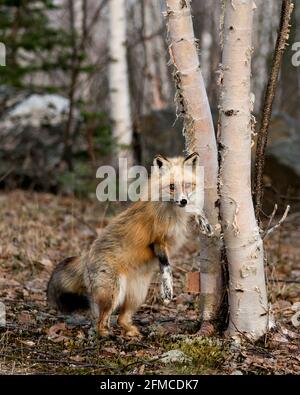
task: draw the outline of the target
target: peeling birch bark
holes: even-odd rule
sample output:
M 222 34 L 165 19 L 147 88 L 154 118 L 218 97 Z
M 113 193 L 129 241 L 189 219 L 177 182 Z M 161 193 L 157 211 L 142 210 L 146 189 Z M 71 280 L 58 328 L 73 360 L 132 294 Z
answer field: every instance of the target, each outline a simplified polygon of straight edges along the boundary
M 129 166 L 132 161 L 131 147 L 133 134 L 131 118 L 127 60 L 126 51 L 126 0 L 111 0 L 108 2 L 109 8 L 109 51 L 110 55 L 109 72 L 110 115 L 112 122 L 113 136 L 118 144 L 118 156 L 125 157 L 130 161 Z
M 266 333 L 270 321 L 264 270 L 264 255 L 263 244 L 255 217 L 251 193 L 251 114 L 253 102 L 251 98 L 250 86 L 252 43 L 251 41 L 254 5 L 253 0 L 227 0 L 226 5 L 224 27 L 224 39 L 221 92 L 220 103 L 221 121 L 220 150 L 221 156 L 220 175 L 221 213 L 225 243 L 229 268 L 229 305 L 230 315 L 228 332 L 231 337 L 240 337 L 245 335 L 255 340 Z
M 201 276 L 201 307 L 202 319 L 207 320 L 215 319 L 220 307 L 222 291 L 222 277 L 220 227 L 218 220 L 219 212 L 217 204 L 218 200 L 217 182 L 218 176 L 218 162 L 216 141 L 210 108 L 199 62 L 197 43 L 195 39 L 191 13 L 190 0 L 166 0 L 167 10 L 166 14 L 169 40 L 169 52 L 174 68 L 174 77 L 176 88 L 177 115 L 184 118 L 184 131 L 187 153 L 198 152 L 200 156 L 200 165 L 204 166 L 205 182 L 205 204 L 204 209 L 206 216 L 214 231 L 214 236 L 209 238 L 203 235 L 201 237 L 200 268 Z M 204 284 L 208 278 L 210 282 L 208 287 Z

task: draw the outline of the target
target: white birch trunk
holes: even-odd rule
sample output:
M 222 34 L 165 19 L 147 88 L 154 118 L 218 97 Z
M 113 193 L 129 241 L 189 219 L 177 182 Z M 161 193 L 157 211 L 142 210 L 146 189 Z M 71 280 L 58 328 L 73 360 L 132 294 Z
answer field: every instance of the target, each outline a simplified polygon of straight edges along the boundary
M 204 166 L 205 182 L 205 204 L 204 209 L 209 222 L 215 230 L 215 236 L 211 238 L 201 236 L 200 270 L 201 274 L 201 297 L 202 317 L 205 321 L 214 319 L 218 313 L 222 291 L 221 243 L 219 235 L 220 226 L 218 222 L 218 215 L 219 211 L 217 207 L 218 196 L 217 185 L 218 171 L 217 148 L 211 113 L 206 91 L 199 64 L 198 52 L 194 35 L 190 4 L 190 0 L 166 0 L 167 10 L 167 21 L 170 45 L 169 50 L 171 58 L 175 68 L 175 80 L 177 91 L 178 112 L 184 117 L 185 129 L 186 148 L 189 153 L 195 151 L 199 153 L 201 166 Z
M 76 0 L 74 3 L 74 9 L 75 19 L 74 23 L 77 35 L 82 36 L 83 24 L 83 18 L 84 20 L 83 11 L 83 0 Z
M 220 178 L 221 200 L 221 212 L 226 250 L 229 266 L 229 299 L 230 319 L 228 331 L 231 336 L 238 337 L 243 333 L 247 336 L 256 339 L 266 333 L 268 326 L 268 306 L 264 268 L 264 255 L 263 244 L 255 217 L 254 212 L 251 191 L 251 113 L 253 104 L 250 98 L 250 85 L 252 42 L 251 41 L 254 6 L 253 0 L 226 0 L 224 31 L 224 43 L 222 65 L 223 74 L 220 105 L 221 117 L 221 132 L 220 141 L 221 155 Z
M 120 157 L 127 157 L 131 164 L 132 159 L 131 156 L 132 134 L 133 136 L 132 127 L 129 89 L 126 40 L 126 0 L 109 0 L 109 51 L 110 55 L 109 74 L 110 112 L 113 128 L 113 135 L 118 146 L 117 152 Z
M 80 48 L 80 42 L 83 40 L 85 23 L 86 23 L 84 12 L 84 2 L 89 0 L 74 0 L 74 24 L 77 40 L 77 44 L 79 49 L 87 52 L 86 43 L 83 48 Z M 81 100 L 88 101 L 89 99 L 89 74 L 80 72 L 78 76 L 77 86 L 78 88 L 76 91 L 76 96 L 79 96 Z

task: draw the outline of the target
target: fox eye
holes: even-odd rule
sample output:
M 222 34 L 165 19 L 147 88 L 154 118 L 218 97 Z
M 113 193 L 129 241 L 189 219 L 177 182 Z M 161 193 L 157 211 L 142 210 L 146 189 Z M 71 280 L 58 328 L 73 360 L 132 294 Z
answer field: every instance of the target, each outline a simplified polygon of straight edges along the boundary
M 170 186 L 169 186 L 171 191 L 174 191 L 175 189 L 175 184 L 170 184 Z

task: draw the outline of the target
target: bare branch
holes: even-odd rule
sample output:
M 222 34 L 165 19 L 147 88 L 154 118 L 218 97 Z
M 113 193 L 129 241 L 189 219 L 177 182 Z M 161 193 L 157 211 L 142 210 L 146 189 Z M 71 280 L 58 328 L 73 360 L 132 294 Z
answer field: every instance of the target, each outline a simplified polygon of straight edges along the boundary
M 282 217 L 278 223 L 275 226 L 268 230 L 268 227 L 261 238 L 264 239 L 267 237 L 282 224 L 285 220 L 289 212 L 290 208 L 290 206 L 288 205 Z
M 265 235 L 267 231 L 271 228 L 271 225 L 272 223 L 278 208 L 278 206 L 279 205 L 275 204 L 273 211 L 271 215 L 267 226 L 264 232 L 263 231 L 263 235 Z

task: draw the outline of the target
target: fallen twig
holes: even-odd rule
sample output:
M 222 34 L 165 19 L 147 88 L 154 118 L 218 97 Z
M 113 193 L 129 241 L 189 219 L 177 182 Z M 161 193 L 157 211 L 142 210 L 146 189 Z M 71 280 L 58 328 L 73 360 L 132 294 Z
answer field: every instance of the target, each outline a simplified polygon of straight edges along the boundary
M 284 279 L 269 279 L 270 282 L 281 283 L 291 283 L 300 284 L 300 280 Z
M 72 365 L 75 367 L 80 367 L 84 368 L 88 367 L 105 370 L 119 370 L 119 368 L 111 366 L 94 364 L 95 363 L 79 363 L 75 361 L 71 361 L 59 359 L 35 359 L 31 362 L 35 364 L 40 363 L 52 364 L 63 365 Z M 23 362 L 23 360 L 19 358 L 14 355 L 9 355 L 1 353 L 0 354 L 0 358 L 4 357 L 5 358 L 12 359 L 14 360 L 19 359 L 19 362 Z

